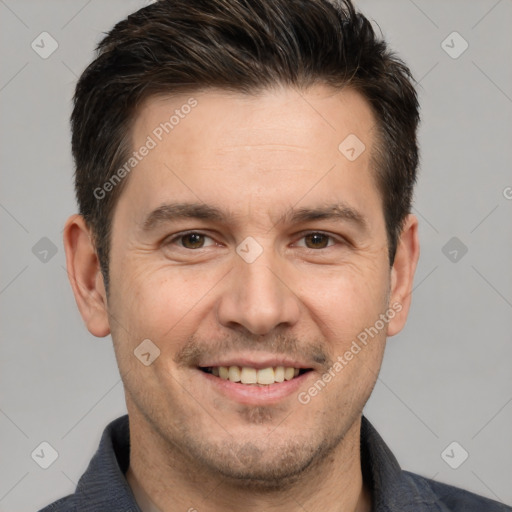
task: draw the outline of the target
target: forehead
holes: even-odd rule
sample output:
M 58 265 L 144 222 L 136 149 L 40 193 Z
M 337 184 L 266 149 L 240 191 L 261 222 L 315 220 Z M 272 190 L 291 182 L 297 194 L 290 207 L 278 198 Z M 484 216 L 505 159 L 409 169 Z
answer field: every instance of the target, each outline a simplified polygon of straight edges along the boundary
M 128 196 L 133 206 L 145 210 L 173 201 L 197 200 L 213 204 L 221 202 L 230 212 L 255 212 L 259 205 L 268 212 L 276 210 L 281 203 L 296 204 L 304 197 L 304 201 L 333 200 L 352 198 L 353 203 L 360 203 L 363 195 L 377 196 L 371 164 L 375 119 L 368 103 L 360 94 L 349 88 L 335 90 L 326 86 L 316 85 L 303 92 L 284 87 L 249 95 L 212 89 L 198 93 L 152 97 L 141 106 L 132 130 L 132 146 L 135 151 L 145 145 L 152 146 L 130 177 L 120 202 Z M 351 158 L 355 152 L 362 153 L 355 159 Z M 275 215 L 284 214 L 280 209 Z
M 287 87 L 278 87 L 249 95 L 217 89 L 211 89 L 195 94 L 182 94 L 170 97 L 165 95 L 151 97 L 141 105 L 133 127 L 133 139 L 135 143 L 143 141 L 149 133 L 161 142 L 161 138 L 178 143 L 186 138 L 188 143 L 186 148 L 174 148 L 179 150 L 193 147 L 199 141 L 202 152 L 182 151 L 198 158 L 208 150 L 235 149 L 246 142 L 248 150 L 257 150 L 259 145 L 265 145 L 266 150 L 280 151 L 279 145 L 291 146 L 296 145 L 296 149 L 305 151 L 322 143 L 336 150 L 344 135 L 356 132 L 369 143 L 374 120 L 370 106 L 360 93 L 348 87 L 336 90 L 324 85 L 315 85 L 303 92 Z

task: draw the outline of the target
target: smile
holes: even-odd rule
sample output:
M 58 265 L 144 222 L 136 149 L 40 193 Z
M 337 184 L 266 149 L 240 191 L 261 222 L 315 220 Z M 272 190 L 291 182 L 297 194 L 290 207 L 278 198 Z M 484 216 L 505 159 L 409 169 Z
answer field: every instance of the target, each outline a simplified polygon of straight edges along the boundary
M 310 369 L 279 366 L 274 367 L 260 368 L 233 366 L 213 366 L 211 367 L 199 367 L 200 370 L 207 373 L 224 380 L 228 380 L 234 383 L 239 383 L 249 385 L 259 385 L 266 386 L 277 383 L 281 383 L 285 381 L 289 381 L 311 370 Z

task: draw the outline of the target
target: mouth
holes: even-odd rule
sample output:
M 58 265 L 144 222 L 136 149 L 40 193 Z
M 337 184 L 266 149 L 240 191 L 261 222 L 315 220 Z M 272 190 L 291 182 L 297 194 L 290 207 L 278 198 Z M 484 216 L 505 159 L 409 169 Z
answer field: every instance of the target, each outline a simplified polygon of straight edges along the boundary
M 261 368 L 257 368 L 245 366 L 210 366 L 206 367 L 197 367 L 200 371 L 218 378 L 222 380 L 249 386 L 263 387 L 295 380 L 307 373 L 312 371 L 312 368 L 301 368 L 280 366 Z

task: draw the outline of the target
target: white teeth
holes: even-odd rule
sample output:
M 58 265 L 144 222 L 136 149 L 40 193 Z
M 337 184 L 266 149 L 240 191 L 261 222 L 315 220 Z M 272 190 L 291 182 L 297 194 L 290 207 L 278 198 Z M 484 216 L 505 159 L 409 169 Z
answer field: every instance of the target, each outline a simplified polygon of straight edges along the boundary
M 230 366 L 228 372 L 228 379 L 233 382 L 240 382 L 241 380 L 241 372 L 238 366 Z
M 274 375 L 274 380 L 279 383 L 284 381 L 285 370 L 283 366 L 279 366 L 275 368 Z
M 257 375 L 257 380 L 258 384 L 272 384 L 275 382 L 274 373 L 274 369 L 271 367 L 267 368 L 258 370 Z
M 253 384 L 257 383 L 257 370 L 253 368 L 243 367 L 241 371 L 241 382 L 244 384 Z
M 286 367 L 288 368 L 285 368 L 284 375 L 285 380 L 291 380 L 294 376 L 294 368 L 290 367 Z
M 257 369 L 249 367 L 227 366 L 221 366 L 217 367 L 212 367 L 212 374 L 219 377 L 224 380 L 229 380 L 232 382 L 240 382 L 244 384 L 254 384 L 267 385 L 290 380 L 298 376 L 300 371 L 298 368 L 278 366 L 274 368 L 270 367 L 262 369 Z

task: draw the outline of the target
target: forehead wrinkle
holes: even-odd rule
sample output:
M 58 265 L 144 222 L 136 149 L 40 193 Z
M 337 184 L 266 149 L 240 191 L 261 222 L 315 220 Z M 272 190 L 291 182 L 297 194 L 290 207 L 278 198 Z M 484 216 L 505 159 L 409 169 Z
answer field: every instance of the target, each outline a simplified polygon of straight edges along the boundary
M 281 150 L 286 151 L 290 149 L 295 150 L 306 152 L 312 149 L 299 145 L 268 142 L 270 143 L 256 143 L 252 144 L 248 143 L 244 144 L 233 144 L 227 145 L 219 149 L 219 153 L 226 152 L 235 151 L 239 149 L 261 149 L 268 150 L 277 151 Z

